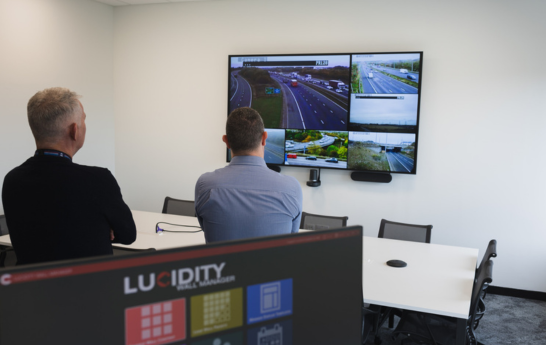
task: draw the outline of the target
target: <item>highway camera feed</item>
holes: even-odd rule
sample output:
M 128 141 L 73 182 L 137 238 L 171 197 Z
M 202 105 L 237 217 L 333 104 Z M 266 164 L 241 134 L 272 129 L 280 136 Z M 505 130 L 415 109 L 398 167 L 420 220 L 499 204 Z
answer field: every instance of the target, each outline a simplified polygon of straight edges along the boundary
M 362 55 L 356 54 L 352 56 L 351 79 L 353 93 L 378 94 L 417 94 L 419 85 L 420 54 L 378 54 Z
M 412 173 L 415 165 L 414 161 L 415 157 L 415 134 L 385 133 L 349 132 L 349 137 L 348 148 L 350 152 L 348 168 L 354 170 L 369 170 L 395 172 Z
M 285 151 L 286 149 L 285 161 L 285 165 L 291 165 L 319 167 L 347 169 L 347 157 L 349 140 L 348 139 L 348 132 L 344 131 L 328 131 L 306 130 L 294 130 L 290 129 L 286 131 Z
M 377 132 L 417 133 L 418 102 L 418 92 L 420 77 L 420 54 L 380 54 L 360 55 L 356 54 L 352 56 L 351 79 L 351 85 L 352 91 L 349 130 L 354 131 Z
M 350 75 L 350 55 L 319 55 L 315 56 L 282 56 L 230 57 L 229 112 L 240 107 L 250 107 L 258 111 L 262 117 L 266 128 L 277 128 L 311 130 L 346 130 L 348 122 L 348 107 Z
M 284 149 L 285 141 L 285 130 L 281 129 L 264 129 L 268 134 L 265 147 L 264 154 L 264 160 L 269 164 L 283 164 L 285 156 L 285 147 Z

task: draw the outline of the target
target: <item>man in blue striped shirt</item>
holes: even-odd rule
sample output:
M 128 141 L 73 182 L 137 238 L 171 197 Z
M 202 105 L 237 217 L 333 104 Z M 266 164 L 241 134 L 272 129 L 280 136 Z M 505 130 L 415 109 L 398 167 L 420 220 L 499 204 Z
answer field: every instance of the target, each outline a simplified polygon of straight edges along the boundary
M 223 140 L 231 151 L 232 159 L 228 166 L 202 175 L 197 181 L 195 189 L 195 205 L 197 217 L 204 231 L 207 242 L 211 242 L 298 232 L 300 224 L 302 208 L 302 191 L 299 182 L 293 177 L 282 175 L 269 169 L 264 160 L 264 150 L 267 137 L 261 117 L 256 110 L 249 108 L 237 108 L 229 115 L 226 125 L 226 135 L 223 136 Z

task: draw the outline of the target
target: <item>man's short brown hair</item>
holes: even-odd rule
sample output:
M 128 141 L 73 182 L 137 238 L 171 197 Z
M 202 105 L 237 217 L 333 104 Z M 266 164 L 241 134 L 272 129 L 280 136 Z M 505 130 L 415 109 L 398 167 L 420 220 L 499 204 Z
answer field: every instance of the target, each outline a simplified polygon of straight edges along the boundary
M 36 141 L 41 142 L 57 138 L 62 134 L 63 128 L 63 124 L 74 115 L 81 113 L 80 105 L 78 100 L 80 96 L 66 88 L 54 87 L 37 92 L 29 101 L 27 107 L 27 112 L 29 124 Z
M 263 121 L 259 113 L 254 109 L 247 107 L 242 107 L 232 111 L 228 118 L 226 125 L 226 132 L 227 140 L 234 154 L 245 154 L 259 147 L 264 131 L 264 126 Z

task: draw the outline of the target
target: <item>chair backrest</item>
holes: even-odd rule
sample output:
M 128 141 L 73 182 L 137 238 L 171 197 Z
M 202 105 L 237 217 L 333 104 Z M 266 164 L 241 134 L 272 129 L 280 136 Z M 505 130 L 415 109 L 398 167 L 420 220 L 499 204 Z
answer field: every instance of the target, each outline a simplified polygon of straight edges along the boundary
M 0 235 L 5 235 L 9 234 L 8 230 L 7 223 L 5 215 L 0 215 Z
M 171 214 L 178 215 L 196 217 L 195 205 L 194 201 L 183 200 L 166 197 L 164 203 L 162 213 L 165 214 Z
M 302 212 L 301 222 L 300 225 L 300 229 L 317 230 L 322 230 L 334 228 L 346 227 L 348 218 L 347 216 L 340 217 L 319 215 Z
M 383 238 L 411 241 L 417 242 L 430 243 L 431 239 L 431 231 L 433 227 L 432 225 L 419 225 L 409 224 L 394 222 L 383 219 L 381 221 L 378 237 Z
M 497 251 L 496 249 L 497 241 L 494 239 L 489 242 L 489 243 L 481 262 L 476 272 L 476 280 L 484 266 L 484 263 L 494 257 L 497 257 Z
M 470 311 L 470 315 L 467 326 L 467 331 L 471 332 L 471 336 L 475 338 L 472 325 L 473 325 L 475 320 L 478 309 L 479 302 L 480 300 L 481 292 L 485 284 L 490 284 L 492 281 L 493 260 L 487 260 L 482 266 L 484 267 L 476 277 L 473 287 L 471 302 Z

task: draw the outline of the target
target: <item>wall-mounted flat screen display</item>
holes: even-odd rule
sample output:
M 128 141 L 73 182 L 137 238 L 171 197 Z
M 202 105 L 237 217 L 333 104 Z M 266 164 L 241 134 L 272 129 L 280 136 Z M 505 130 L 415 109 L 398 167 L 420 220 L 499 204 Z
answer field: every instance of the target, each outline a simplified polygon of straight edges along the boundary
M 423 52 L 398 52 L 389 53 L 306 54 L 302 55 L 229 55 L 228 114 L 240 107 L 250 107 L 260 112 L 268 135 L 265 150 L 266 163 L 274 165 L 344 169 L 362 171 L 416 174 L 420 98 Z

